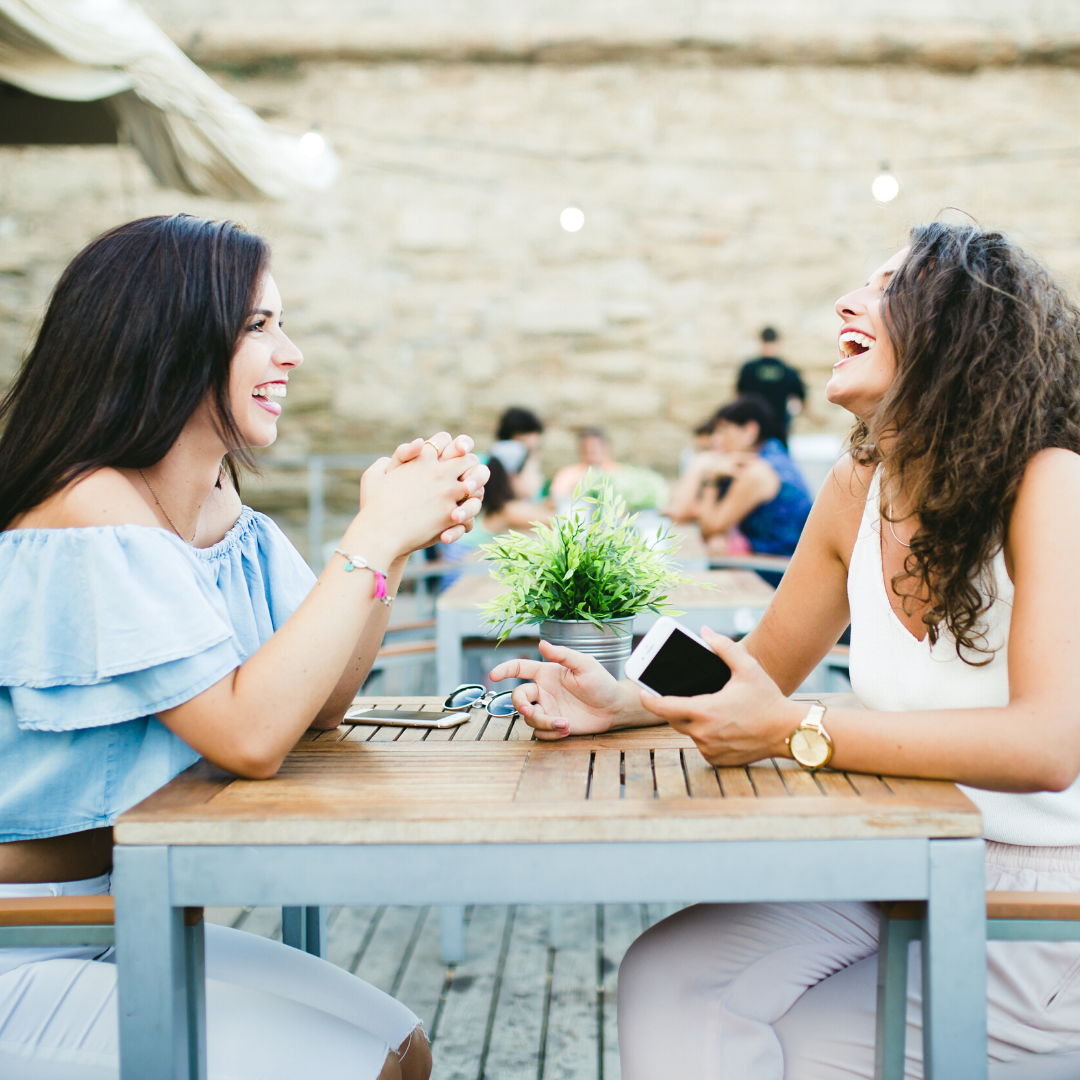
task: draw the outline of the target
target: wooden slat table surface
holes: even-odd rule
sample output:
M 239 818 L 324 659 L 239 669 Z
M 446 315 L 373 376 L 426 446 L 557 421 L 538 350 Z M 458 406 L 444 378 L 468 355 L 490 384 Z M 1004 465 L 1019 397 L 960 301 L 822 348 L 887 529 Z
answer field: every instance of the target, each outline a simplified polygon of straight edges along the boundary
M 346 725 L 330 731 L 306 733 L 272 781 L 245 781 L 201 762 L 121 818 L 115 829 L 118 844 L 289 844 L 428 843 L 814 839 L 892 837 L 973 837 L 981 835 L 981 819 L 974 805 L 951 783 L 829 772 L 812 775 L 785 760 L 768 760 L 745 767 L 712 768 L 689 739 L 666 725 L 544 743 L 520 720 L 509 722 L 477 712 L 458 728 L 437 730 L 385 725 Z M 438 698 L 357 699 L 371 707 L 440 710 Z

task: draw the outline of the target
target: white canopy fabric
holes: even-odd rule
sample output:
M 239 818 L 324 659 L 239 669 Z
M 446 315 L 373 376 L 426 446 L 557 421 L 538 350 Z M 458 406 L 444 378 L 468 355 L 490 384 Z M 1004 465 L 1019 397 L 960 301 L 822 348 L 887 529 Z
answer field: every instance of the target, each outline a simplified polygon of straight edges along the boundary
M 109 98 L 123 133 L 138 149 L 161 184 L 194 194 L 246 200 L 284 199 L 305 190 L 326 190 L 338 176 L 339 162 L 325 139 L 317 153 L 304 153 L 298 139 L 275 130 L 217 85 L 169 39 L 133 0 L 0 0 L 0 79 L 39 96 L 76 101 Z

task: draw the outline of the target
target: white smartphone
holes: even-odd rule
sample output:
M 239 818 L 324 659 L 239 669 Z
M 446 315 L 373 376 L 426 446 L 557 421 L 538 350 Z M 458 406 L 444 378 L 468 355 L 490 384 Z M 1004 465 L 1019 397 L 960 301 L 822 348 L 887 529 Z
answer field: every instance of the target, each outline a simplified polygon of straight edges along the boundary
M 627 659 L 624 670 L 627 677 L 639 685 L 663 696 L 691 696 L 714 693 L 720 690 L 731 677 L 730 669 L 698 636 L 669 617 L 659 618 Z

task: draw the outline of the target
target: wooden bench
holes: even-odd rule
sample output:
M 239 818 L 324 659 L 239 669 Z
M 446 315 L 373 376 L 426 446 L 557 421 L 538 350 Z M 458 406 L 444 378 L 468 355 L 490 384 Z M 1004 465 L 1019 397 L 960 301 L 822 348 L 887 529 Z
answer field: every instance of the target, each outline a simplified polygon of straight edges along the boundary
M 0 899 L 0 947 L 43 947 L 61 945 L 112 945 L 114 941 L 114 915 L 113 898 L 108 895 L 94 895 Z
M 875 1080 L 903 1080 L 905 1061 L 907 979 L 909 943 L 922 938 L 925 928 L 926 904 L 920 901 L 882 903 L 877 980 L 877 1021 L 875 1063 Z M 989 891 L 986 895 L 987 939 L 1015 941 L 1080 941 L 1080 895 L 1071 893 Z
M 53 896 L 0 899 L 0 947 L 107 946 L 114 944 L 114 901 L 111 895 Z M 202 923 L 203 908 L 185 908 L 185 925 L 193 928 Z

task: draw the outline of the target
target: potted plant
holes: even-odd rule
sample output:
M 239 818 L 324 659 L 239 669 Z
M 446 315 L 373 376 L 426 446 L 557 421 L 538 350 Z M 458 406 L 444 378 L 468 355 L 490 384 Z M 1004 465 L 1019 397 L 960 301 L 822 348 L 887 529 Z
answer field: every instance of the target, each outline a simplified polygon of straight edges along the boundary
M 662 526 L 655 537 L 644 536 L 635 526 L 637 515 L 626 516 L 624 502 L 616 496 L 610 479 L 595 480 L 587 473 L 574 493 L 577 508 L 567 516 L 557 518 L 548 526 L 537 524 L 533 535 L 510 533 L 481 548 L 485 559 L 494 564 L 492 573 L 505 589 L 482 609 L 489 624 L 499 626 L 501 643 L 515 626 L 538 623 L 543 639 L 595 656 L 615 678 L 621 678 L 623 665 L 631 650 L 633 621 L 639 613 L 676 614 L 667 603 L 667 594 L 676 584 L 692 582 L 669 562 L 671 536 Z

